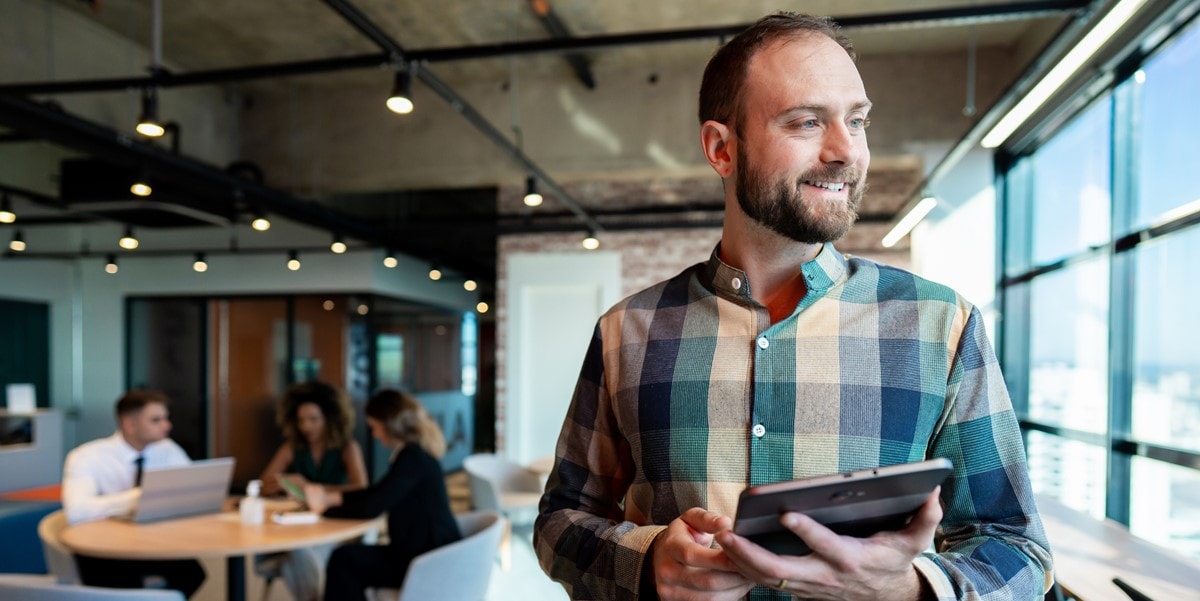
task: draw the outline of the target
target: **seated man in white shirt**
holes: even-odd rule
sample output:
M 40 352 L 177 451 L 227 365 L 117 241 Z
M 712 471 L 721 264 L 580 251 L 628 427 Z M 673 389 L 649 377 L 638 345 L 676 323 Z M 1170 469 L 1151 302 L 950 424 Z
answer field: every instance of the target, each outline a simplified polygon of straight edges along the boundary
M 172 427 L 168 417 L 168 399 L 161 391 L 135 390 L 126 393 L 116 403 L 117 431 L 111 436 L 86 443 L 71 451 L 66 457 L 62 490 L 64 512 L 70 524 L 132 514 L 141 493 L 140 482 L 143 469 L 177 466 L 191 463 L 184 449 L 167 437 Z M 205 580 L 205 571 L 195 560 L 155 561 L 119 560 L 76 555 L 77 563 L 83 584 L 119 588 L 168 588 L 178 590 L 190 597 Z

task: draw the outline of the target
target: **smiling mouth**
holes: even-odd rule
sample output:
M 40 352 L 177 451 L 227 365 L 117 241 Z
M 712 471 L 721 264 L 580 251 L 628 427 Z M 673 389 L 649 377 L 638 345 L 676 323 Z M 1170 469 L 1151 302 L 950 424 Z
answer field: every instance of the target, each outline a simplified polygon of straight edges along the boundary
M 821 182 L 808 180 L 804 180 L 804 184 L 811 186 L 825 189 L 830 191 L 837 192 L 841 191 L 846 185 L 844 182 Z

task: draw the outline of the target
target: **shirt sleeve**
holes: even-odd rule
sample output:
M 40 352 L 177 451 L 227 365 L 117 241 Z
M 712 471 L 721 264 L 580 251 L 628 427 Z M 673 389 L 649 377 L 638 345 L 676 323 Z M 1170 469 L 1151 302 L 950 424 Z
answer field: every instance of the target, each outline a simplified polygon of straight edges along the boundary
M 618 426 L 605 380 L 602 336 L 598 325 L 591 341 L 557 445 L 555 465 L 540 504 L 534 532 L 534 545 L 542 569 L 554 580 L 562 584 L 572 599 L 623 600 L 637 599 L 642 577 L 642 567 L 651 543 L 664 526 L 643 526 L 624 519 L 623 502 L 632 478 L 633 464 L 630 448 Z
M 398 504 L 417 488 L 425 474 L 420 468 L 419 462 L 414 461 L 415 455 L 402 451 L 392 463 L 382 479 L 375 484 L 365 489 L 346 491 L 342 492 L 342 504 L 328 509 L 323 514 L 329 517 L 368 519 L 376 517 Z
M 95 457 L 83 453 L 73 452 L 68 455 L 64 468 L 62 492 L 63 507 L 68 523 L 72 525 L 119 515 L 124 515 L 132 512 L 140 495 L 140 489 L 132 489 L 109 494 L 100 494 L 98 479 L 101 475 L 96 472 L 99 468 Z
M 943 485 L 944 516 L 935 541 L 937 552 L 924 554 L 914 563 L 941 601 L 961 599 L 987 601 L 1040 599 L 1052 582 L 1052 561 L 1046 536 L 1034 502 L 1020 430 L 998 364 L 977 309 L 971 308 L 952 358 L 943 427 L 933 441 L 930 456 L 951 458 L 955 470 Z

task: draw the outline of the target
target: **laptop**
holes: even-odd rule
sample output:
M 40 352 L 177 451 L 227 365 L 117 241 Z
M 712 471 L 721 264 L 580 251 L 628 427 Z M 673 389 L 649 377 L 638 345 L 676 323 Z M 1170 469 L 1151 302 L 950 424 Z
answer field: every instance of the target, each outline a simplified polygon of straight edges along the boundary
M 233 456 L 196 461 L 183 466 L 147 469 L 143 474 L 141 496 L 132 517 L 134 523 L 144 523 L 203 514 L 220 512 L 228 494 L 235 461 Z

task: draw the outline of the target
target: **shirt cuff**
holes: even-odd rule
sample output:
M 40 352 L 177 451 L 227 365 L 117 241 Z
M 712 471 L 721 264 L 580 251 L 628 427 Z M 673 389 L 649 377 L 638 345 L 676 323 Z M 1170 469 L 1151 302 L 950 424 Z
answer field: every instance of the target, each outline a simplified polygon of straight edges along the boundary
M 657 599 L 652 572 L 653 566 L 650 548 L 657 536 L 667 528 L 666 526 L 644 526 L 636 528 L 622 536 L 621 546 L 626 549 L 637 553 L 636 560 L 625 566 L 618 566 L 618 584 L 636 593 L 640 597 L 648 599 Z M 626 577 L 631 577 L 631 581 L 621 582 L 620 572 L 626 572 Z M 644 593 L 654 593 L 645 598 Z M 649 586 L 647 590 L 642 589 Z
M 920 576 L 924 579 L 939 601 L 957 601 L 957 596 L 954 586 L 946 572 L 928 555 L 924 555 L 916 557 L 913 564 Z

